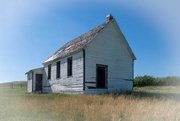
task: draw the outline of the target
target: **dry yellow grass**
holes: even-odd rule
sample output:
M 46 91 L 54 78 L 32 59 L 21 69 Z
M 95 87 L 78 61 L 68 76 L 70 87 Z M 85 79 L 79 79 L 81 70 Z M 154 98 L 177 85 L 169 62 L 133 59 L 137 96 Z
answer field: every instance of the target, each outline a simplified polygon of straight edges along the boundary
M 98 120 L 107 121 L 180 121 L 180 100 L 178 100 L 167 98 L 159 98 L 151 96 L 143 96 L 140 94 L 129 94 L 115 95 L 111 94 L 103 95 L 72 95 L 50 94 L 37 95 L 31 94 L 19 94 L 1 95 L 1 102 L 0 106 L 1 110 L 0 120 L 19 121 L 19 120 L 26 121 L 57 121 L 63 120 L 74 121 L 100 121 Z

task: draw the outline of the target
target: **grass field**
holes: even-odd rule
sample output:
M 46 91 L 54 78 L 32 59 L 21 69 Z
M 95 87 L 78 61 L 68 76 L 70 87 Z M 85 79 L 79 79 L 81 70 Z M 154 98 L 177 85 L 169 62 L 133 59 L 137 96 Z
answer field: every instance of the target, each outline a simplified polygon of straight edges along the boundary
M 174 87 L 166 86 L 160 87 L 152 86 L 148 87 L 134 88 L 134 91 L 130 94 L 117 94 L 95 95 L 75 95 L 53 94 L 31 94 L 26 92 L 25 83 L 19 82 L 20 84 L 14 83 L 14 88 L 11 83 L 1 84 L 0 87 L 0 121 L 62 121 L 66 120 L 71 121 L 129 121 L 180 121 L 180 87 Z

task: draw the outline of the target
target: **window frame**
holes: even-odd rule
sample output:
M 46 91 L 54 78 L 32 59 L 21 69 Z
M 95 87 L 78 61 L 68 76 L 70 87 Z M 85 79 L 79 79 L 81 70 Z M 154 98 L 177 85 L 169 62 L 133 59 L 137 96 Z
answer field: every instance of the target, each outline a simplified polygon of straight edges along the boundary
M 48 67 L 48 80 L 52 79 L 51 78 L 51 64 L 49 64 Z
M 72 72 L 73 66 L 73 57 L 69 57 L 68 59 L 67 57 L 67 77 L 71 77 L 73 74 L 73 70 Z
M 61 61 L 57 61 L 59 62 L 56 62 L 56 78 L 61 78 Z

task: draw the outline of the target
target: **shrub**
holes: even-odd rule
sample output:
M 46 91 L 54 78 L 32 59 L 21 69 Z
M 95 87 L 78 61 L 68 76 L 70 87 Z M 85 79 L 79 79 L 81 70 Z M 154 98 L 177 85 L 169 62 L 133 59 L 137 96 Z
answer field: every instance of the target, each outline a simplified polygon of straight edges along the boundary
M 153 85 L 154 79 L 154 77 L 146 75 L 142 76 L 137 76 L 134 81 L 134 86 L 146 86 Z
M 138 87 L 145 86 L 180 86 L 180 78 L 176 76 L 174 76 L 160 77 L 162 78 L 158 77 L 154 78 L 153 76 L 143 75 L 145 76 L 139 76 L 135 77 L 134 82 L 134 86 L 140 86 Z

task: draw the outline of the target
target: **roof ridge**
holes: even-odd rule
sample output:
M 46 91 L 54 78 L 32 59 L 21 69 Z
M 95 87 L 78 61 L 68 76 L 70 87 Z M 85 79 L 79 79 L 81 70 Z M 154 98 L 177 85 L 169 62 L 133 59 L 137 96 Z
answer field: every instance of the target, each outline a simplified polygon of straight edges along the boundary
M 110 21 L 109 22 L 105 22 L 83 34 L 77 37 L 66 43 L 60 48 L 52 55 L 46 60 L 45 59 L 44 63 L 47 63 L 57 59 L 65 57 L 70 55 L 83 49 L 89 41 L 99 33 Z

